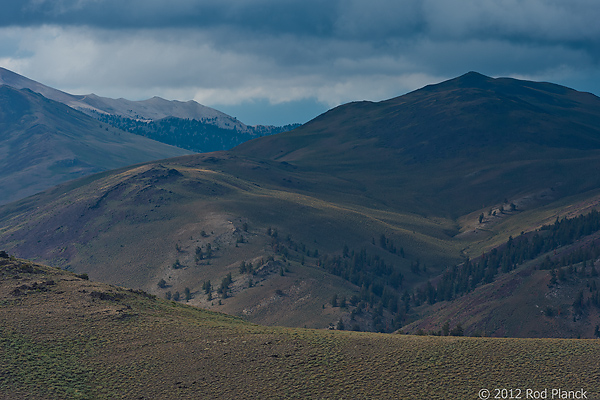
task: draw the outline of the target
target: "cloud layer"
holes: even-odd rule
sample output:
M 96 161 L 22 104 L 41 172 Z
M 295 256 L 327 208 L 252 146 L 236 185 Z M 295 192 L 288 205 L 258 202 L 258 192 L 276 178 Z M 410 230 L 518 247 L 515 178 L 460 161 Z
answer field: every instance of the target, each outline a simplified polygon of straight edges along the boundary
M 600 94 L 600 80 L 600 3 L 595 0 L 347 0 L 318 1 L 314 0 L 168 0 L 5 0 L 0 18 L 0 65 L 60 89 L 81 93 L 93 92 L 112 97 L 144 98 L 156 95 L 184 100 L 193 99 L 210 106 L 234 107 L 241 112 L 241 105 L 291 103 L 305 104 L 309 100 L 326 108 L 352 100 L 381 100 L 473 70 L 492 76 L 510 76 L 553 81 Z

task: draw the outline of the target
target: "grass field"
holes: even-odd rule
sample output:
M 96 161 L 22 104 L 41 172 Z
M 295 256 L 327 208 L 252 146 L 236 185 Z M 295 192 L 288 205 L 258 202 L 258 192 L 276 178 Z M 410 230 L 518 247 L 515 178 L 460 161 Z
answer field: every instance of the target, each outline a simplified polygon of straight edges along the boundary
M 67 272 L 22 261 L 5 259 L 0 267 L 0 397 L 7 399 L 164 399 L 233 398 L 414 399 L 477 399 L 480 389 L 489 389 L 493 399 L 497 389 L 520 389 L 524 399 L 527 389 L 542 391 L 546 389 L 585 390 L 588 398 L 600 398 L 599 340 L 466 338 L 392 335 L 259 326 L 225 315 L 154 298 L 143 293 L 92 282 Z

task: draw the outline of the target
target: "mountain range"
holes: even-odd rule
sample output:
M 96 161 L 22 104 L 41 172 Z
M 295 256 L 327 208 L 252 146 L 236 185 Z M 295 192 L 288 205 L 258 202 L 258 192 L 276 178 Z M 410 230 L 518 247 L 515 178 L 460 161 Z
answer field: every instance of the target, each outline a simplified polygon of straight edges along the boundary
M 17 89 L 3 84 L 0 88 L 0 131 L 2 135 L 0 142 L 0 183 L 3 189 L 0 195 L 0 204 L 20 199 L 69 180 L 103 171 L 137 163 L 188 154 L 192 152 L 113 128 L 65 105 L 48 99 L 28 89 Z
M 552 232 L 551 225 L 593 210 L 600 201 L 600 98 L 557 85 L 486 76 L 474 72 L 382 102 L 356 102 L 339 106 L 290 132 L 253 139 L 230 150 L 144 163 L 73 181 L 0 208 L 0 245 L 14 255 L 89 275 L 92 279 L 144 290 L 159 296 L 233 314 L 261 324 L 363 330 L 443 333 L 446 321 L 457 333 L 502 336 L 528 336 L 593 337 L 599 318 L 592 296 L 596 258 L 572 258 L 562 266 L 560 254 L 593 254 L 595 230 L 573 242 L 557 242 L 494 270 L 490 267 L 503 246 L 543 239 Z M 468 289 L 461 291 L 452 271 L 480 264 L 485 278 L 476 280 L 473 272 L 465 273 Z M 552 282 L 552 274 L 562 273 L 564 278 Z M 445 281 L 456 285 L 446 294 Z M 478 308 L 476 298 L 489 300 Z M 511 319 L 520 304 L 518 318 Z
M 234 118 L 217 110 L 202 105 L 194 101 L 183 102 L 179 101 L 171 101 L 156 97 L 141 101 L 132 101 L 121 98 L 114 99 L 98 96 L 94 94 L 82 95 L 74 95 L 52 88 L 3 68 L 0 68 L 0 85 L 7 85 L 17 89 L 29 89 L 47 98 L 64 104 L 90 115 L 101 114 L 115 115 L 133 119 L 156 120 L 168 117 L 201 120 L 211 120 L 219 127 L 244 131 L 248 129 L 246 125 Z
M 47 98 L 64 104 L 98 119 L 102 119 L 120 125 L 138 123 L 147 123 L 168 118 L 178 120 L 192 120 L 218 129 L 220 133 L 231 131 L 256 137 L 281 132 L 299 126 L 299 124 L 293 124 L 283 127 L 278 127 L 267 125 L 248 126 L 235 118 L 215 109 L 203 105 L 192 100 L 184 102 L 175 100 L 167 100 L 156 96 L 145 100 L 133 101 L 122 98 L 116 99 L 98 96 L 94 94 L 80 95 L 74 95 L 50 87 L 13 72 L 4 68 L 0 67 L 0 85 L 6 85 L 18 89 L 27 89 L 40 94 Z
M 0 183 L 4 189 L 0 195 L 0 205 L 17 200 L 71 179 L 115 168 L 143 162 L 199 152 L 229 149 L 249 139 L 293 129 L 297 124 L 284 127 L 264 126 L 248 126 L 223 113 L 192 101 L 184 102 L 170 101 L 156 97 L 143 101 L 131 101 L 123 99 L 112 99 L 93 95 L 73 95 L 52 88 L 0 67 L 0 131 L 2 135 L 0 142 Z

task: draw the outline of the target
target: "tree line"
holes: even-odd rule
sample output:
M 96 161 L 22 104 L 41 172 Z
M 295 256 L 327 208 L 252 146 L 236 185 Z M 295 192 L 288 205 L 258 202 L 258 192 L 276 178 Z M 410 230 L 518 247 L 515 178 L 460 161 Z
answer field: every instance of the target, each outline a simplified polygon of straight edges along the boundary
M 587 214 L 569 219 L 565 218 L 561 220 L 557 218 L 554 224 L 545 225 L 533 234 L 521 234 L 518 238 L 509 237 L 508 241 L 503 245 L 490 251 L 473 260 L 467 259 L 461 264 L 452 266 L 445 271 L 435 285 L 430 281 L 415 291 L 413 298 L 414 304 L 419 305 L 425 302 L 433 304 L 439 301 L 449 301 L 472 291 L 480 285 L 493 282 L 498 274 L 508 273 L 527 261 L 535 259 L 541 255 L 571 244 L 600 230 L 600 213 L 594 210 Z M 540 269 L 551 270 L 584 262 L 583 267 L 585 271 L 587 261 L 597 259 L 600 255 L 600 247 L 593 241 L 589 246 L 580 248 L 561 255 L 548 256 L 536 267 Z M 590 274 L 594 274 L 595 268 L 592 262 Z
M 296 128 L 300 124 L 292 124 L 279 127 L 271 126 L 249 126 L 246 131 L 222 128 L 216 125 L 216 118 L 205 118 L 201 120 L 170 117 L 157 120 L 141 120 L 116 115 L 102 114 L 96 113 L 95 118 L 101 121 L 119 129 L 165 143 L 196 152 L 206 152 L 230 149 L 244 142 L 254 138 L 288 131 Z

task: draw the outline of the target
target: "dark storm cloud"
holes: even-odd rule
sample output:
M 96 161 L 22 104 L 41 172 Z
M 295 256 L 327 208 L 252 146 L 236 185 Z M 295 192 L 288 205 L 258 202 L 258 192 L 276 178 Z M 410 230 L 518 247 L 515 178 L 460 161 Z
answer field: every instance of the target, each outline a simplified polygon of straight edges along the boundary
M 597 20 L 600 15 L 600 3 L 595 0 L 413 0 L 286 0 L 97 0 L 4 0 L 0 20 L 0 26 L 14 26 L 47 24 L 88 26 L 102 28 L 208 28 L 218 26 L 231 26 L 246 32 L 308 35 L 328 37 L 343 37 L 367 40 L 424 35 L 437 38 L 465 39 L 469 37 L 544 40 L 583 42 L 598 40 Z
M 463 0 L 459 1 L 445 0 L 332 0 L 328 1 L 314 0 L 169 0 L 5 0 L 4 9 L 0 17 L 0 26 L 34 26 L 45 24 L 64 26 L 83 26 L 105 29 L 195 29 L 207 33 L 211 42 L 219 46 L 229 46 L 239 50 L 273 54 L 282 61 L 291 59 L 275 55 L 294 52 L 293 62 L 319 54 L 300 42 L 312 37 L 312 45 L 324 46 L 329 51 L 335 44 L 339 49 L 327 58 L 333 57 L 344 49 L 344 43 L 349 44 L 346 56 L 376 52 L 391 54 L 409 50 L 425 41 L 436 42 L 441 47 L 448 43 L 465 43 L 471 40 L 510 43 L 516 46 L 563 46 L 585 52 L 596 62 L 600 56 L 600 26 L 597 22 L 600 15 L 600 2 L 593 0 Z M 361 47 L 356 43 L 368 43 Z
M 72 25 L 116 29 L 157 28 L 207 28 L 226 25 L 257 32 L 292 32 L 300 34 L 324 34 L 332 25 L 333 10 L 336 6 L 336 2 L 324 2 L 312 0 L 277 1 L 207 0 L 196 1 L 190 0 L 127 0 L 6 0 L 7 11 L 0 16 L 0 24 L 6 26 L 27 26 L 43 24 Z
M 568 84 L 577 82 L 577 89 L 600 93 L 600 1 L 594 0 L 225 0 L 4 0 L 0 14 L 0 64 L 62 88 L 80 91 L 97 91 L 105 95 L 131 97 L 159 95 L 183 100 L 192 98 L 210 105 L 273 104 L 311 99 L 328 106 L 359 99 L 381 100 L 473 70 L 492 76 L 510 76 Z

